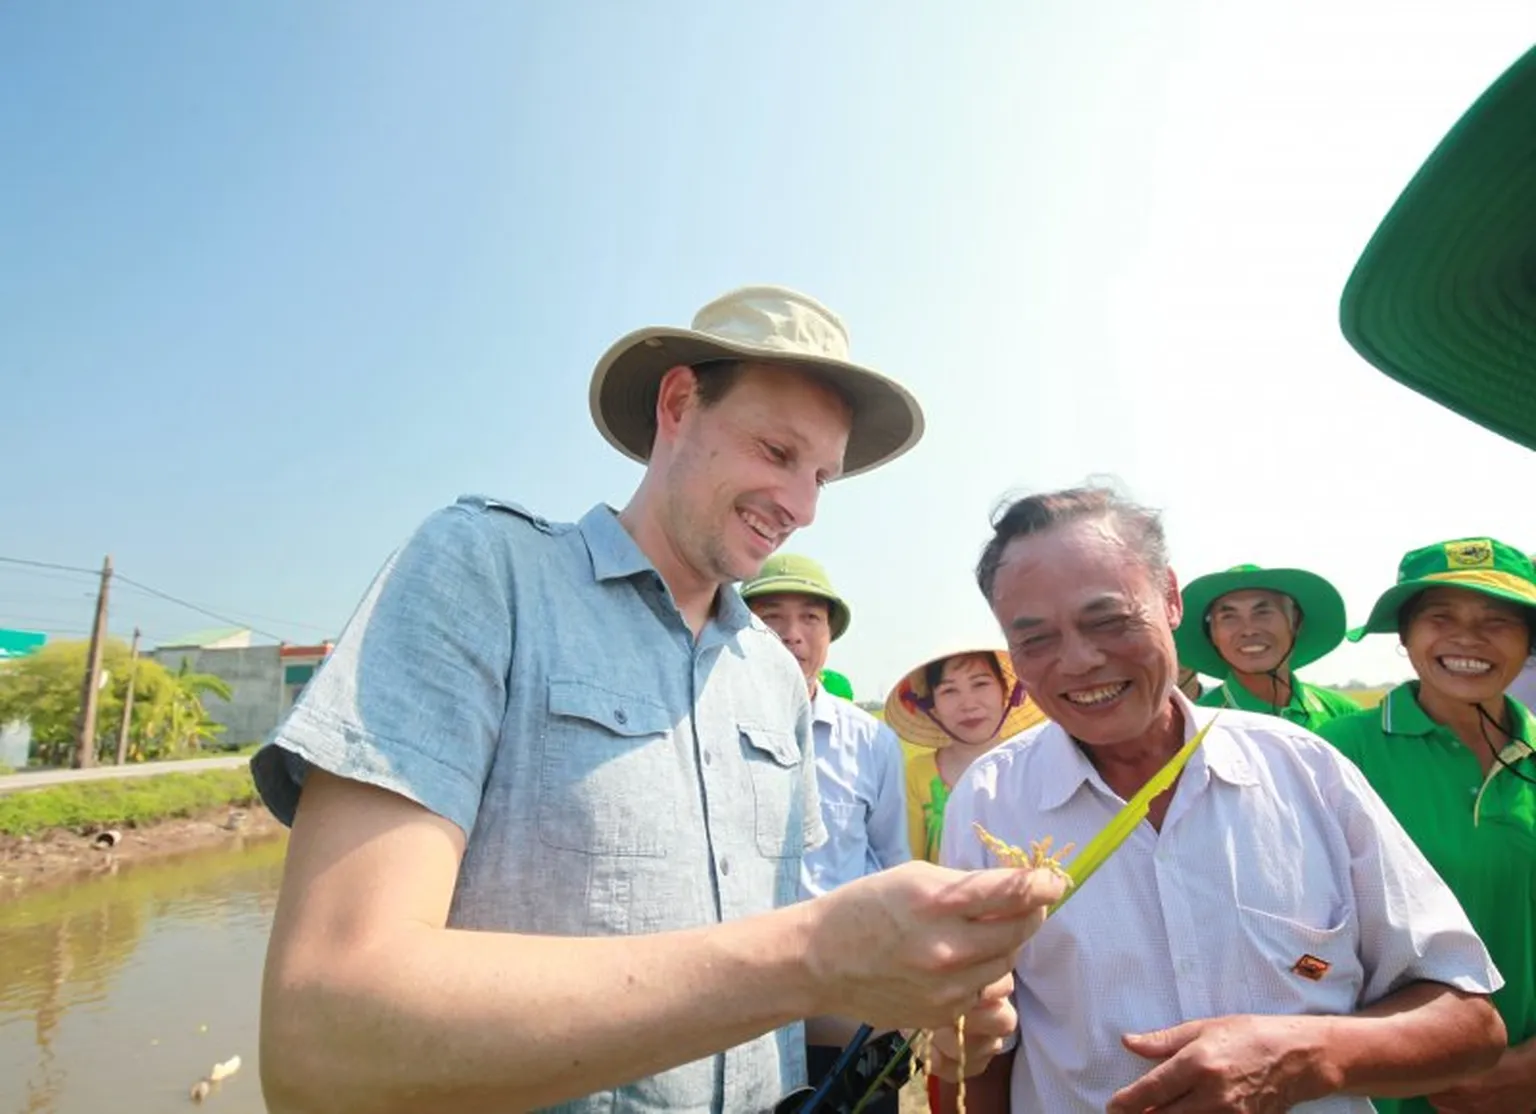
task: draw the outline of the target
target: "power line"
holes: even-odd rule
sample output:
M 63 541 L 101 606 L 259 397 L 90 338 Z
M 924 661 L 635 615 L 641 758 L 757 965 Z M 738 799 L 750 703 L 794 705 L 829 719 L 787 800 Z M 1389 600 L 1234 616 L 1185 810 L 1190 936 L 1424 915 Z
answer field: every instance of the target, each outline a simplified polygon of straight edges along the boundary
M 187 603 L 175 599 L 156 589 L 149 588 L 118 574 L 115 578 L 121 582 L 130 591 L 134 591 L 164 599 L 170 599 L 185 606 L 191 607 L 215 618 L 220 618 L 201 606 Z M 330 628 L 277 617 L 248 612 L 238 611 L 248 618 L 271 622 L 291 627 L 303 628 L 325 633 L 332 633 Z M 237 623 L 242 626 L 249 625 L 242 620 L 234 619 L 220 619 L 224 622 Z
M 24 559 L 0 556 L 0 563 L 43 569 L 85 574 L 94 576 L 99 575 L 99 570 L 46 562 L 42 562 Z
M 141 591 L 199 613 L 223 623 L 247 628 L 256 634 L 281 642 L 286 640 L 281 636 L 263 630 L 174 596 L 138 582 L 118 573 L 116 577 L 121 583 L 134 587 Z
M 282 636 L 254 626 L 243 620 L 226 615 L 140 582 L 114 571 L 113 580 L 128 588 L 185 608 L 225 624 L 249 629 L 252 633 L 280 642 L 287 641 Z M 49 571 L 56 573 L 82 574 L 94 577 L 99 576 L 100 570 L 13 557 L 0 556 L 0 564 L 16 566 L 20 569 L 43 570 L 36 575 L 46 575 Z M 317 625 L 252 615 L 265 621 L 327 633 L 331 633 L 328 628 Z

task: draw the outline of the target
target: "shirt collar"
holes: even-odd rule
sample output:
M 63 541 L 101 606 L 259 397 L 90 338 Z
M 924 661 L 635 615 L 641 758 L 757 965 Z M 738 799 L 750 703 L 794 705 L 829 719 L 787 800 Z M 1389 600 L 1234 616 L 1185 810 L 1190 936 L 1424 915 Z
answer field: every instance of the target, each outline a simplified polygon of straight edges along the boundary
M 619 520 L 617 511 L 605 504 L 598 504 L 589 510 L 579 521 L 578 528 L 587 547 L 592 564 L 594 578 L 599 582 L 631 577 L 647 571 L 654 572 L 654 567 Z
M 632 578 L 649 572 L 659 584 L 664 584 L 654 566 L 619 520 L 618 512 L 608 505 L 600 503 L 591 508 L 579 521 L 578 528 L 587 547 L 595 580 L 599 582 Z M 723 585 L 717 591 L 715 612 L 711 620 L 729 636 L 754 625 L 762 626 L 733 585 Z
M 1274 707 L 1269 701 L 1264 700 L 1253 693 L 1233 677 L 1229 676 L 1221 686 L 1222 698 L 1225 706 L 1239 710 L 1264 713 L 1270 712 Z M 1289 703 L 1282 707 L 1290 709 L 1298 708 L 1300 704 L 1301 686 L 1299 679 L 1293 675 L 1291 679 L 1291 695 Z
M 1051 747 L 1039 782 L 1038 806 L 1045 811 L 1056 809 L 1067 803 L 1085 784 L 1092 784 L 1107 793 L 1111 792 L 1080 746 L 1057 724 L 1053 724 L 1031 745 Z M 1205 782 L 1212 775 L 1233 785 L 1249 786 L 1258 784 L 1258 780 L 1247 759 L 1230 736 L 1220 731 L 1212 731 L 1189 761 L 1184 772 Z M 1175 689 L 1171 697 L 1182 712 L 1184 729 L 1183 738 L 1186 743 L 1221 710 L 1195 706 L 1182 692 Z
M 1423 737 L 1442 729 L 1424 710 L 1417 700 L 1419 684 L 1415 681 L 1408 681 L 1391 690 L 1382 702 L 1381 725 L 1384 734 Z M 1536 717 L 1520 702 L 1506 697 L 1505 702 L 1511 717 L 1514 741 L 1530 744 L 1536 741 Z
M 838 698 L 829 693 L 823 685 L 818 684 L 815 695 L 811 701 L 812 717 L 814 722 L 835 725 L 837 710 L 835 702 Z

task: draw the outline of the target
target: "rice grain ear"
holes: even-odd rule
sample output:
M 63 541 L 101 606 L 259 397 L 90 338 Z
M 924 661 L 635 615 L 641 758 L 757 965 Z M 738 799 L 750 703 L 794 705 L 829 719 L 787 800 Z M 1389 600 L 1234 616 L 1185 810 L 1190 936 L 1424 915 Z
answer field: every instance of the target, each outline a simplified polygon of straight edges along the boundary
M 1053 915 L 1123 843 L 1148 814 L 1152 800 L 1170 788 L 1188 761 L 1204 740 L 1217 718 L 1213 716 L 1132 798 L 1090 842 L 1064 866 L 1061 860 L 1075 848 L 1069 843 L 1058 851 L 1052 851 L 1052 837 L 1048 836 L 1031 843 L 1028 851 L 1009 844 L 991 834 L 979 823 L 972 824 L 981 842 L 1003 865 L 1024 869 L 1050 869 L 1064 875 L 1068 883 L 1065 893 L 1048 911 Z

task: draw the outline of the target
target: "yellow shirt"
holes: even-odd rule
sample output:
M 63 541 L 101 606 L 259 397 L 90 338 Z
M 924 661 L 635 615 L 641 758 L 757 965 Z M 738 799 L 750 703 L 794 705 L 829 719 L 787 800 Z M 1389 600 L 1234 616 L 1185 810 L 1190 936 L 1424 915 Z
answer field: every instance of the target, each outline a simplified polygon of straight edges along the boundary
M 931 748 L 911 748 L 906 767 L 906 784 L 909 837 L 913 858 L 938 864 L 943 812 L 949 790 L 939 772 L 936 759 L 938 751 Z

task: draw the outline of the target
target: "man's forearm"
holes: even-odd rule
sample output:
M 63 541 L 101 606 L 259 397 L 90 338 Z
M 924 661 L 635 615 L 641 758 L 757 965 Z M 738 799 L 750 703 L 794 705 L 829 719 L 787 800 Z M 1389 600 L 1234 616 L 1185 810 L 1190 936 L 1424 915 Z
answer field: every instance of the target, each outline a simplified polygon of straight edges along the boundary
M 802 964 L 806 933 L 803 906 L 700 930 L 637 937 L 574 939 L 412 928 L 354 949 L 315 949 L 324 962 L 272 966 L 264 993 L 262 1033 L 263 1086 L 273 1114 L 399 1114 L 450 1109 L 462 1114 L 546 1106 L 643 1077 L 747 1041 L 815 1011 L 813 988 Z
M 1414 983 L 1352 1016 L 1324 1019 L 1326 1054 L 1332 1092 L 1383 1098 L 1411 1097 L 1440 1090 L 1473 1073 L 1487 1069 L 1497 1061 L 1507 1040 L 1503 1023 L 1486 997 L 1465 994 L 1443 984 Z

